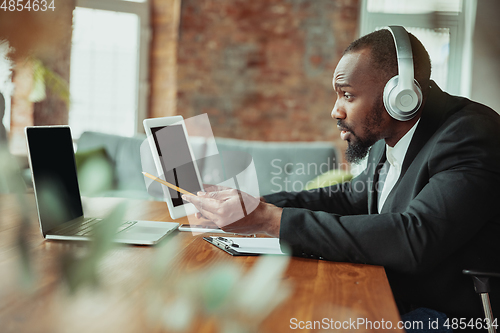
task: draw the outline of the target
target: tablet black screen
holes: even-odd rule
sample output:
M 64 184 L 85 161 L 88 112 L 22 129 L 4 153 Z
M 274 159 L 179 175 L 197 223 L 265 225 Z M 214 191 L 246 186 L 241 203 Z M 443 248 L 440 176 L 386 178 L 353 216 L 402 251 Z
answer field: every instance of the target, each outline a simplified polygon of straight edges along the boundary
M 194 194 L 201 190 L 196 174 L 194 163 L 191 157 L 188 144 L 184 130 L 181 124 L 150 128 L 151 130 L 160 159 L 166 181 Z M 175 207 L 182 205 L 183 201 L 180 193 L 175 190 L 168 188 L 174 206 Z

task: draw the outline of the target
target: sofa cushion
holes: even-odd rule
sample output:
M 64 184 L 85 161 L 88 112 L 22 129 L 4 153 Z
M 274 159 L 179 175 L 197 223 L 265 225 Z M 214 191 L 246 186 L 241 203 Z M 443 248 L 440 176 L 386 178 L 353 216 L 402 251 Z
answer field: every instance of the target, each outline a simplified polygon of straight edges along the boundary
M 309 181 L 321 174 L 336 168 L 336 150 L 333 144 L 328 142 L 267 142 L 242 140 L 222 138 L 216 138 L 218 153 L 233 151 L 246 152 L 251 156 L 256 170 L 260 195 L 264 195 L 284 191 L 300 191 L 304 189 Z M 231 159 L 228 154 L 224 154 L 224 167 L 229 163 L 232 168 L 243 170 L 248 166 L 249 161 L 238 153 Z M 213 170 L 218 168 L 217 160 L 207 158 L 202 173 L 203 182 L 210 182 L 213 178 Z M 207 151 L 208 156 L 217 154 L 217 151 Z

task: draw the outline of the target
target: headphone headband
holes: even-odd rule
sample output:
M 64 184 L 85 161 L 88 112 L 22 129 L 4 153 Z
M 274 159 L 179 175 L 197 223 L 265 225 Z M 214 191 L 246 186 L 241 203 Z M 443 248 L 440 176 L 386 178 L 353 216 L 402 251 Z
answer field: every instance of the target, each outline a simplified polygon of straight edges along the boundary
M 403 27 L 399 26 L 388 26 L 388 29 L 391 33 L 393 37 L 396 48 L 397 57 L 398 65 L 398 71 L 399 79 L 398 86 L 405 89 L 411 89 L 413 83 L 414 75 L 413 58 L 411 45 L 408 33 Z
M 385 86 L 383 99 L 387 112 L 394 118 L 401 121 L 406 121 L 412 119 L 416 114 L 422 102 L 422 93 L 417 81 L 414 78 L 414 71 L 413 58 L 411 44 L 408 33 L 402 26 L 389 26 L 387 28 L 393 36 L 396 49 L 398 65 L 398 75 L 390 79 Z

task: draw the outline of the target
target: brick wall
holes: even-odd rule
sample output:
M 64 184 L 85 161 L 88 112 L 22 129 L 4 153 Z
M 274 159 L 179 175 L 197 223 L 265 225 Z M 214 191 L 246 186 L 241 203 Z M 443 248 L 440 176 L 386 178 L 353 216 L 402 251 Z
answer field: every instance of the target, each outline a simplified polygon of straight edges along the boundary
M 359 0 L 182 0 L 177 51 L 177 112 L 187 117 L 208 112 L 214 134 L 218 136 L 253 140 L 294 141 L 334 140 L 344 147 L 330 113 L 334 103 L 334 96 L 331 85 L 332 74 L 343 50 L 356 36 L 358 22 Z
M 17 155 L 26 155 L 26 145 L 24 133 L 24 127 L 34 125 L 34 104 L 28 100 L 31 92 L 33 79 L 32 70 L 32 63 L 28 61 L 18 61 L 13 74 L 13 79 L 15 86 L 12 97 L 11 112 L 11 118 L 9 138 L 9 144 L 11 152 Z
M 179 21 L 179 12 L 181 0 L 151 0 L 151 18 L 152 32 L 149 76 L 150 78 L 150 92 L 148 116 L 153 117 L 171 116 L 176 114 L 176 98 L 177 90 L 176 86 L 177 46 L 177 41 Z

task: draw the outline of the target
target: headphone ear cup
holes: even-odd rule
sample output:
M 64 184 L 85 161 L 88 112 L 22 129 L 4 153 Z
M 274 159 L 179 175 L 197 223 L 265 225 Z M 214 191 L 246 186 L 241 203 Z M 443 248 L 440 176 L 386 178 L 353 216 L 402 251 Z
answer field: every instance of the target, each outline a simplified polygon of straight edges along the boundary
M 393 77 L 386 83 L 386 84 L 384 88 L 383 99 L 384 105 L 386 109 L 386 110 L 391 117 L 395 118 L 394 114 L 397 114 L 398 109 L 394 109 L 394 105 L 390 102 L 392 93 L 394 92 L 394 90 L 397 86 L 398 81 L 398 77 L 397 75 Z
M 410 104 L 406 106 L 407 110 L 403 110 L 397 105 L 401 104 L 401 96 L 398 96 L 400 90 L 395 88 L 398 86 L 399 77 L 400 76 L 396 75 L 389 80 L 386 85 L 384 89 L 383 98 L 384 105 L 387 111 L 391 117 L 397 120 L 402 121 L 407 121 L 413 118 L 416 114 L 422 103 L 423 98 L 421 89 L 417 81 L 414 79 L 412 90 L 414 94 L 413 98 L 409 99 L 411 100 Z

